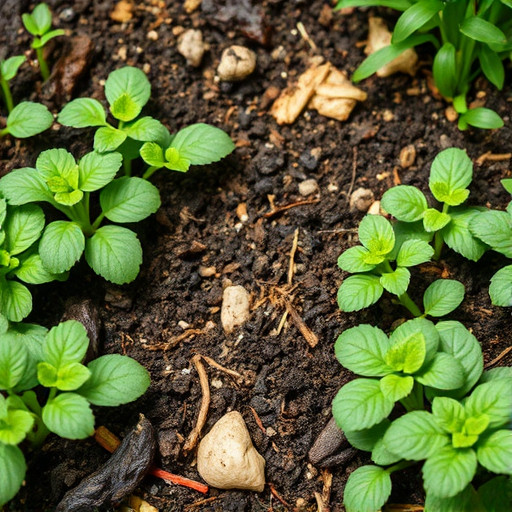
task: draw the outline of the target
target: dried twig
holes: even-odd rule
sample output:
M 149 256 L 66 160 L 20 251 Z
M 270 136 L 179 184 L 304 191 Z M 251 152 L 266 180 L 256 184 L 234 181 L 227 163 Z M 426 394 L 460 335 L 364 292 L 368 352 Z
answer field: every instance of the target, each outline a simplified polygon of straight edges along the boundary
M 288 274 L 288 285 L 291 285 L 293 280 L 294 272 L 294 259 L 296 251 L 298 246 L 299 228 L 296 228 L 292 244 L 292 247 L 290 251 L 289 265 Z
M 263 215 L 264 218 L 270 218 L 287 210 L 296 207 L 301 206 L 318 203 L 321 200 L 317 199 L 307 200 L 291 203 L 287 205 L 275 207 L 271 211 L 264 214 Z
M 289 301 L 283 297 L 283 300 L 287 310 L 290 315 L 309 345 L 313 348 L 318 344 L 318 338 L 305 323 Z
M 291 508 L 290 504 L 285 501 L 284 498 L 282 498 L 275 488 L 273 484 L 269 482 L 268 485 L 273 496 L 280 501 L 283 505 L 289 509 Z
M 143 342 L 142 347 L 150 351 L 160 351 L 158 350 L 166 351 L 175 347 L 182 341 L 192 336 L 198 335 L 204 332 L 202 329 L 187 329 L 186 331 L 179 335 L 173 338 L 169 341 L 165 343 L 152 344 L 150 345 Z
M 220 494 L 222 495 L 215 496 L 197 501 L 191 504 L 185 506 L 184 509 L 186 511 L 192 510 L 205 504 L 213 502 L 226 496 L 225 494 Z
M 318 49 L 315 43 L 311 38 L 306 30 L 306 29 L 302 22 L 298 22 L 296 26 L 302 38 L 308 43 L 312 50 L 316 52 Z
M 243 376 L 239 373 L 233 370 L 226 368 L 218 363 L 210 357 L 198 354 L 199 356 L 211 366 L 233 377 L 238 378 L 243 378 Z
M 249 406 L 249 408 L 251 411 L 258 426 L 262 432 L 266 435 L 267 435 L 266 430 L 259 416 L 253 407 Z
M 512 351 L 512 346 L 510 346 L 505 349 L 495 358 L 483 366 L 486 369 L 493 366 L 506 356 L 508 353 Z
M 508 159 L 512 158 L 512 153 L 496 154 L 494 154 L 489 151 L 485 153 L 484 153 L 477 158 L 476 161 L 477 165 L 481 165 L 486 161 L 492 161 L 494 162 L 508 160 Z
M 198 414 L 197 421 L 195 426 L 189 435 L 183 447 L 183 451 L 186 455 L 193 450 L 196 445 L 201 432 L 206 422 L 210 401 L 210 392 L 207 373 L 201 361 L 202 355 L 195 355 L 192 359 L 199 376 L 202 393 L 202 397 L 200 409 Z

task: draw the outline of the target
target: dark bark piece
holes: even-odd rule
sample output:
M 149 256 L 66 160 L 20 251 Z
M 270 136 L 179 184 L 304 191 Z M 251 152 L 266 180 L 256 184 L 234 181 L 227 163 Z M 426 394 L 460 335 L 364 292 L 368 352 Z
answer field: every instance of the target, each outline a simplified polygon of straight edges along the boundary
M 328 468 L 340 465 L 345 465 L 349 462 L 355 457 L 358 452 L 358 450 L 354 448 L 348 448 L 325 458 L 320 461 L 317 465 L 321 468 Z
M 99 356 L 100 348 L 100 340 L 101 322 L 97 307 L 92 300 L 86 299 L 77 301 L 72 299 L 66 303 L 66 309 L 60 321 L 75 320 L 83 324 L 86 329 L 90 342 L 85 358 L 83 362 L 85 364 Z
M 119 447 L 105 464 L 84 480 L 76 487 L 67 492 L 56 508 L 56 512 L 89 512 L 96 507 L 113 505 L 118 503 L 135 489 L 149 470 L 155 454 L 156 443 L 153 428 L 150 422 L 141 414 L 138 424 L 124 439 Z
M 331 418 L 324 429 L 320 433 L 309 452 L 308 457 L 311 463 L 318 466 L 323 460 L 333 455 L 343 446 L 348 444 L 347 440 L 343 432 L 336 424 L 334 418 Z
M 220 24 L 225 28 L 238 28 L 247 37 L 265 46 L 270 43 L 270 27 L 267 25 L 262 7 L 259 3 L 252 0 L 203 0 L 202 5 L 202 10 L 207 16 L 208 20 L 214 24 Z

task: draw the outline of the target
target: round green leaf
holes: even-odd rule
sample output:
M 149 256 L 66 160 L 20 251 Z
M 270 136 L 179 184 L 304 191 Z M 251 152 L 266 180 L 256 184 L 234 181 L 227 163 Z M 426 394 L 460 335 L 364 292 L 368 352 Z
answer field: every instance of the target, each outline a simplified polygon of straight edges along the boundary
M 464 373 L 462 365 L 454 356 L 439 351 L 430 362 L 414 375 L 415 380 L 422 384 L 436 389 L 447 390 L 454 390 L 460 388 L 464 383 Z
M 474 214 L 470 220 L 469 224 L 469 228 L 472 234 L 490 246 L 494 250 L 501 253 L 512 259 L 512 217 L 508 212 L 492 210 L 485 210 Z
M 154 142 L 147 142 L 140 148 L 140 155 L 146 164 L 159 168 L 164 167 L 165 161 L 163 151 L 160 145 Z
M 43 132 L 51 126 L 53 122 L 53 116 L 49 111 L 46 106 L 38 103 L 28 102 L 21 102 L 12 110 L 7 119 L 7 128 L 9 133 L 15 137 L 20 138 L 27 138 Z
M 408 267 L 418 265 L 430 261 L 434 253 L 434 250 L 430 244 L 422 240 L 407 240 L 402 243 L 396 259 L 397 265 L 401 267 Z
M 45 229 L 39 245 L 39 253 L 44 266 L 49 272 L 56 274 L 69 270 L 80 258 L 85 248 L 85 238 L 80 227 L 76 222 L 62 221 L 56 221 L 49 224 Z
M 414 383 L 414 379 L 410 376 L 401 376 L 393 374 L 384 376 L 380 381 L 380 386 L 383 394 L 391 400 L 397 401 L 409 395 L 412 390 Z
M 344 490 L 344 502 L 347 512 L 374 512 L 380 509 L 386 502 L 391 492 L 392 485 L 390 476 L 388 472 L 382 468 L 377 466 L 362 466 L 351 473 Z
M 385 255 L 392 251 L 395 243 L 395 237 L 393 229 L 390 222 L 380 215 L 366 215 L 362 220 L 359 226 L 358 232 L 360 241 L 370 252 L 379 255 Z
M 130 282 L 134 280 L 138 274 L 140 266 L 142 262 L 142 249 L 139 241 L 133 231 L 119 226 L 107 225 L 97 230 L 95 234 L 86 242 L 85 253 L 86 260 L 93 270 L 107 280 L 117 284 L 122 284 Z
M 74 393 L 62 393 L 55 398 L 47 402 L 42 411 L 42 419 L 49 430 L 64 438 L 73 439 L 83 439 L 91 436 L 94 432 L 94 416 L 87 400 L 83 397 Z
M 56 280 L 66 280 L 68 275 L 65 273 L 54 274 L 50 272 L 45 268 L 39 255 L 36 253 L 22 259 L 19 267 L 15 269 L 14 274 L 21 280 L 29 284 L 40 284 L 50 282 Z
M 90 379 L 78 390 L 78 393 L 83 396 L 90 402 L 95 405 L 104 406 L 116 406 L 134 401 L 142 395 L 146 391 L 150 384 L 150 379 L 148 371 L 134 359 L 117 354 L 112 354 L 99 357 L 88 365 L 91 375 Z
M 451 312 L 459 306 L 464 297 L 465 289 L 463 284 L 458 281 L 449 279 L 438 279 L 431 284 L 424 293 L 423 299 L 425 314 L 435 317 L 443 316 Z
M 346 330 L 337 338 L 335 346 L 335 353 L 337 358 L 343 366 L 355 373 L 364 376 L 384 376 L 391 372 L 391 368 L 385 363 L 385 355 L 390 346 L 389 340 L 386 334 L 380 329 L 366 324 L 363 324 Z
M 7 445 L 0 442 L 0 474 L 2 477 L 0 480 L 0 506 L 5 504 L 9 501 L 16 495 L 22 484 L 25 477 L 26 469 L 26 463 L 22 452 L 17 446 Z
M 494 305 L 507 307 L 512 306 L 512 265 L 508 265 L 497 272 L 491 279 L 489 290 L 490 297 Z
M 94 141 L 94 150 L 100 153 L 103 153 L 117 150 L 122 143 L 127 139 L 127 135 L 125 132 L 109 126 L 105 127 L 101 127 L 95 132 Z
M 12 171 L 0 179 L 0 192 L 8 201 L 12 205 L 20 205 L 32 202 L 42 201 L 53 202 L 53 196 L 44 180 L 37 169 L 29 168 L 21 168 Z
M 11 445 L 16 445 L 22 442 L 25 438 L 27 433 L 31 430 L 34 423 L 34 416 L 30 413 L 26 411 L 8 409 L 6 416 L 0 419 L 0 443 Z
M 9 81 L 13 79 L 16 75 L 20 66 L 26 61 L 26 58 L 23 54 L 18 56 L 14 56 L 0 62 L 0 74 L 4 80 Z
M 448 148 L 439 153 L 435 158 L 431 166 L 431 170 L 429 180 L 429 185 L 433 193 L 437 200 L 444 202 L 446 197 L 437 193 L 434 185 L 443 185 L 444 193 L 448 196 L 459 190 L 465 189 L 471 183 L 473 171 L 473 166 L 471 161 L 464 150 L 456 148 Z
M 166 129 L 161 122 L 149 116 L 145 116 L 124 127 L 123 129 L 129 137 L 138 141 L 157 141 L 161 135 Z
M 342 311 L 349 312 L 359 310 L 374 304 L 381 297 L 383 290 L 379 277 L 370 275 L 354 275 L 345 279 L 338 290 L 337 299 L 339 307 Z
M 377 443 L 384 435 L 391 422 L 387 418 L 381 422 L 368 429 L 366 429 L 355 431 L 344 431 L 345 436 L 351 445 L 360 450 L 369 451 L 373 451 L 373 450 Z
M 449 214 L 441 212 L 433 208 L 428 208 L 425 212 L 423 219 L 423 223 L 424 227 L 427 232 L 435 232 L 440 230 L 446 226 L 451 220 L 451 218 Z
M 122 156 L 119 152 L 114 152 L 106 154 L 100 154 L 94 151 L 86 154 L 80 161 L 78 166 L 79 176 L 78 186 L 81 190 L 89 192 L 97 190 L 103 187 L 112 181 L 122 164 Z
M 423 193 L 414 186 L 404 185 L 399 185 L 386 191 L 382 197 L 381 204 L 384 210 L 391 214 L 398 220 L 406 222 L 412 222 L 422 219 L 424 211 L 429 207 Z
M 493 380 L 477 386 L 465 402 L 465 409 L 468 417 L 472 416 L 477 417 L 485 413 L 490 419 L 489 428 L 495 428 L 503 426 L 509 422 L 512 408 L 512 379 L 507 378 L 497 380 Z
M 69 363 L 74 363 L 82 361 L 86 354 L 89 343 L 86 329 L 80 322 L 73 320 L 67 320 L 50 329 L 42 345 L 43 361 L 52 365 L 58 370 Z
M 114 222 L 124 223 L 127 222 L 137 222 L 156 212 L 161 204 L 159 191 L 156 187 L 146 180 L 136 177 L 123 177 L 113 181 L 104 188 L 100 194 L 100 203 L 103 212 L 108 219 Z
M 403 267 L 398 267 L 395 271 L 391 272 L 383 273 L 380 278 L 380 284 L 389 292 L 398 296 L 402 295 L 406 292 L 409 285 L 410 279 L 410 273 L 408 269 Z
M 0 285 L 0 299 L 1 309 L 0 313 L 7 317 L 10 321 L 17 322 L 21 322 L 24 318 L 28 316 L 32 309 L 32 297 L 30 292 L 26 286 L 18 282 L 10 280 L 3 280 Z
M 76 128 L 81 128 L 93 126 L 102 126 L 106 125 L 106 120 L 104 108 L 99 101 L 91 98 L 78 98 L 66 104 L 58 116 L 56 121 L 65 126 L 70 126 Z
M 370 254 L 368 250 L 361 246 L 356 246 L 348 249 L 339 256 L 337 263 L 342 270 L 352 273 L 361 272 L 366 272 L 372 270 L 376 266 L 373 264 L 368 264 L 365 260 L 365 256 Z
M 6 233 L 6 239 L 3 246 L 11 255 L 16 255 L 21 253 L 30 247 L 39 237 L 44 227 L 45 219 L 43 211 L 39 206 L 32 204 L 28 204 L 10 209 L 5 224 L 2 226 Z

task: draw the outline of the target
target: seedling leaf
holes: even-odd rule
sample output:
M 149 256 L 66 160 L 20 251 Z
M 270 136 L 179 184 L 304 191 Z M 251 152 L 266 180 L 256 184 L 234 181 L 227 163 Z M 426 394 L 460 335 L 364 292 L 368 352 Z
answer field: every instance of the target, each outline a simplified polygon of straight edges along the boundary
M 338 290 L 337 298 L 339 307 L 342 311 L 349 312 L 359 310 L 369 306 L 377 302 L 383 292 L 379 277 L 365 274 L 351 276 L 345 279 Z
M 25 348 L 22 344 L 16 343 L 14 339 L 6 336 L 7 337 L 0 337 L 0 390 L 11 390 L 20 382 L 27 368 L 27 360 L 28 356 Z
M 108 126 L 106 127 L 101 127 L 95 132 L 94 139 L 94 150 L 100 153 L 115 151 L 126 140 L 127 136 L 126 132 L 112 127 Z
M 26 469 L 26 463 L 22 452 L 17 446 L 7 445 L 0 442 L 0 473 L 2 476 L 0 483 L 0 505 L 4 505 L 16 495 L 22 484 L 25 477 Z
M 457 389 L 464 384 L 464 372 L 461 363 L 452 355 L 442 352 L 438 352 L 430 362 L 419 372 L 415 374 L 415 378 L 419 383 L 436 389 L 447 390 Z
M 344 502 L 347 512 L 370 512 L 380 510 L 387 500 L 391 493 L 391 479 L 389 473 L 380 467 L 367 465 L 357 468 L 349 477 L 344 492 Z
M 489 428 L 496 428 L 505 425 L 510 419 L 510 413 L 512 405 L 512 379 L 508 378 L 495 380 L 478 385 L 465 402 L 465 408 L 467 416 L 478 416 L 482 414 L 488 415 L 490 419 Z
M 358 232 L 360 241 L 371 253 L 378 255 L 385 255 L 392 251 L 395 243 L 395 236 L 390 222 L 380 215 L 366 215 L 362 220 L 359 226 Z
M 446 226 L 450 222 L 451 218 L 447 213 L 440 212 L 434 208 L 430 208 L 425 211 L 423 219 L 423 223 L 424 227 L 427 232 L 435 232 L 440 230 Z
M 398 267 L 395 271 L 383 274 L 380 278 L 380 284 L 389 292 L 399 296 L 405 293 L 409 285 L 410 277 L 410 273 L 408 269 L 402 267 Z
M 463 300 L 465 291 L 464 285 L 458 281 L 447 279 L 440 279 L 433 282 L 425 291 L 423 299 L 425 314 L 435 317 L 443 316 L 451 312 L 457 308 Z
M 24 318 L 28 316 L 32 309 L 32 297 L 30 292 L 27 287 L 22 284 L 15 281 L 2 279 L 0 282 L 0 291 L 1 313 L 11 321 L 16 322 L 21 322 Z
M 489 292 L 492 302 L 494 305 L 507 307 L 512 305 L 512 265 L 509 265 L 497 271 L 491 279 L 491 283 L 489 288 Z
M 59 324 L 51 329 L 46 336 L 42 348 L 43 360 L 58 369 L 69 363 L 81 362 L 87 351 L 89 340 L 85 328 L 80 322 L 73 320 L 68 320 Z
M 339 267 L 343 270 L 352 273 L 369 271 L 375 268 L 375 264 L 368 264 L 365 259 L 371 253 L 364 247 L 360 246 L 356 246 L 348 249 L 340 255 L 337 262 Z
M 23 54 L 18 56 L 14 56 L 0 62 L 0 75 L 4 80 L 9 81 L 13 79 L 16 75 L 20 66 L 26 61 L 26 58 Z
M 413 377 L 409 376 L 401 376 L 393 374 L 384 376 L 380 381 L 380 386 L 383 394 L 391 400 L 397 401 L 407 396 L 411 393 L 414 383 Z
M 406 240 L 401 246 L 396 259 L 396 262 L 399 267 L 408 267 L 418 265 L 430 261 L 434 253 L 434 250 L 430 244 L 422 240 Z
M 91 98 L 80 98 L 72 101 L 65 105 L 56 120 L 62 125 L 76 128 L 80 128 L 96 126 L 106 126 L 106 121 L 105 112 L 103 107 L 99 101 Z
M 12 171 L 0 179 L 0 193 L 8 200 L 10 205 L 20 205 L 32 202 L 46 201 L 47 202 L 53 202 L 53 195 L 49 190 L 44 180 L 38 170 L 31 168 L 21 168 Z
M 46 106 L 38 103 L 28 102 L 21 102 L 12 110 L 7 119 L 7 128 L 9 133 L 15 137 L 20 138 L 27 138 L 43 132 L 51 126 L 53 122 L 53 116 L 49 111 Z
M 80 160 L 78 168 L 79 176 L 78 185 L 81 190 L 89 192 L 97 190 L 105 186 L 112 181 L 122 164 L 122 155 L 116 152 L 105 154 L 100 154 L 94 151 L 87 154 Z
M 39 206 L 32 204 L 20 206 L 10 210 L 3 228 L 5 229 L 6 235 L 5 241 L 3 247 L 9 252 L 11 256 L 20 254 L 27 249 L 38 240 L 43 229 L 45 220 L 43 212 Z
M 382 197 L 381 204 L 384 209 L 398 220 L 406 222 L 413 222 L 419 220 L 423 217 L 424 212 L 428 207 L 427 201 L 423 193 L 414 186 L 404 185 L 399 185 L 386 191 Z

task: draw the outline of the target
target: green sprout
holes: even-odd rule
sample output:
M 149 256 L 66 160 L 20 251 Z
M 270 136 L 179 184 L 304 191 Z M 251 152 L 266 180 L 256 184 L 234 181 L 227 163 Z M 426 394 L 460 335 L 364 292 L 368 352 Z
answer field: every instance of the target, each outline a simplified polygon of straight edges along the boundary
M 13 79 L 17 74 L 19 67 L 26 61 L 26 57 L 22 55 L 11 57 L 5 60 L 0 60 L 0 85 L 6 106 L 9 113 L 13 110 L 14 106 L 13 100 L 9 85 L 9 81 Z
M 64 29 L 59 29 L 51 30 L 52 22 L 52 15 L 48 6 L 44 3 L 39 3 L 34 9 L 31 14 L 26 13 L 22 15 L 22 21 L 27 31 L 33 36 L 32 48 L 35 49 L 40 68 L 41 74 L 45 82 L 50 76 L 48 65 L 44 57 L 44 47 L 51 39 L 65 34 Z

